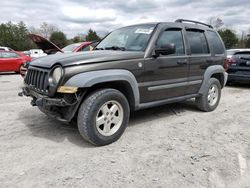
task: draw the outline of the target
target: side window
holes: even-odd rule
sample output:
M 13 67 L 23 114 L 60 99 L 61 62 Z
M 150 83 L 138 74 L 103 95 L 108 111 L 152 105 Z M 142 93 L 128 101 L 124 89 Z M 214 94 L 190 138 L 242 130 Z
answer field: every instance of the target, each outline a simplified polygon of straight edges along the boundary
M 175 44 L 176 48 L 176 55 L 184 55 L 185 53 L 183 40 L 182 31 L 179 29 L 170 29 L 172 30 L 167 30 L 162 33 L 159 37 L 156 43 L 156 47 L 160 47 L 164 44 Z
M 216 33 L 212 31 L 208 31 L 207 33 L 207 37 L 209 42 L 212 46 L 215 54 L 224 54 L 225 52 L 224 47 L 217 33 Z
M 19 57 L 19 55 L 15 53 L 9 52 L 2 52 L 2 57 L 5 58 L 15 58 Z
M 191 49 L 191 53 L 194 54 L 208 54 L 209 52 L 208 44 L 205 36 L 204 31 L 196 30 L 187 30 L 187 38 Z

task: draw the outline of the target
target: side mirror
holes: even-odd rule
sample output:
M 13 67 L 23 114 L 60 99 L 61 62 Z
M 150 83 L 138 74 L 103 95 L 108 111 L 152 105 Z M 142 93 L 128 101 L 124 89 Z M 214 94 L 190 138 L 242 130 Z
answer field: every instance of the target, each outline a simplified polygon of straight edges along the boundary
M 155 49 L 155 56 L 159 57 L 157 56 L 161 55 L 168 55 L 175 54 L 176 52 L 176 48 L 175 44 L 171 43 L 173 44 L 164 44 L 159 47 Z

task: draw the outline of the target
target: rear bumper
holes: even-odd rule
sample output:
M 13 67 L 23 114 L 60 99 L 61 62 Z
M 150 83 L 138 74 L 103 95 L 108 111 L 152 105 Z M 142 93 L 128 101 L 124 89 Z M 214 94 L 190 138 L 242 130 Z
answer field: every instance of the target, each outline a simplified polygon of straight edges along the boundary
M 229 73 L 228 76 L 228 81 L 233 81 L 242 82 L 246 82 L 250 83 L 250 73 L 249 75 L 245 75 L 234 73 Z

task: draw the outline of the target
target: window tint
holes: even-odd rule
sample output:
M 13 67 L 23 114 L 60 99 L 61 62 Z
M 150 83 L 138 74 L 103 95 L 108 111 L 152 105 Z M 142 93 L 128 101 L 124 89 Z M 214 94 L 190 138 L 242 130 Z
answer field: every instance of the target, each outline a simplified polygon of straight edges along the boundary
M 216 54 L 223 54 L 225 53 L 223 45 L 220 39 L 216 33 L 212 31 L 208 31 L 207 34 L 208 39 L 209 43 L 213 46 L 214 52 Z
M 192 55 L 193 54 L 208 54 L 209 52 L 207 41 L 205 37 L 205 35 L 203 31 L 189 30 L 187 32 L 187 38 L 190 45 Z
M 5 58 L 16 58 L 19 56 L 15 53 L 7 52 L 2 52 L 2 57 Z
M 181 30 L 174 30 L 170 29 L 172 30 L 167 30 L 162 33 L 158 39 L 156 43 L 156 45 L 159 49 L 162 45 L 167 44 L 175 44 L 176 48 L 176 53 L 174 54 L 181 55 L 185 54 L 184 47 L 183 39 Z

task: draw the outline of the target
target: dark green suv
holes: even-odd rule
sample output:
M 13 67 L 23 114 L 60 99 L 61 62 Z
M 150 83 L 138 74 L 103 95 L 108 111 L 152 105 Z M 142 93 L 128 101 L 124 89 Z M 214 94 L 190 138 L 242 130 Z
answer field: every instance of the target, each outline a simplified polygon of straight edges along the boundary
M 206 111 L 211 111 L 215 109 L 220 101 L 221 91 L 227 81 L 227 75 L 224 70 L 223 65 L 226 57 L 224 44 L 216 31 L 209 25 L 193 21 L 180 19 L 170 23 L 150 23 L 130 26 L 115 30 L 106 36 L 96 47 L 93 51 L 89 52 L 66 54 L 58 54 L 36 59 L 31 62 L 24 82 L 23 90 L 20 94 L 32 97 L 31 105 L 37 106 L 41 111 L 61 121 L 68 122 L 77 119 L 79 131 L 84 139 L 96 145 L 105 145 L 116 141 L 122 134 L 128 124 L 131 111 L 133 111 L 188 99 L 195 98 L 199 109 Z

